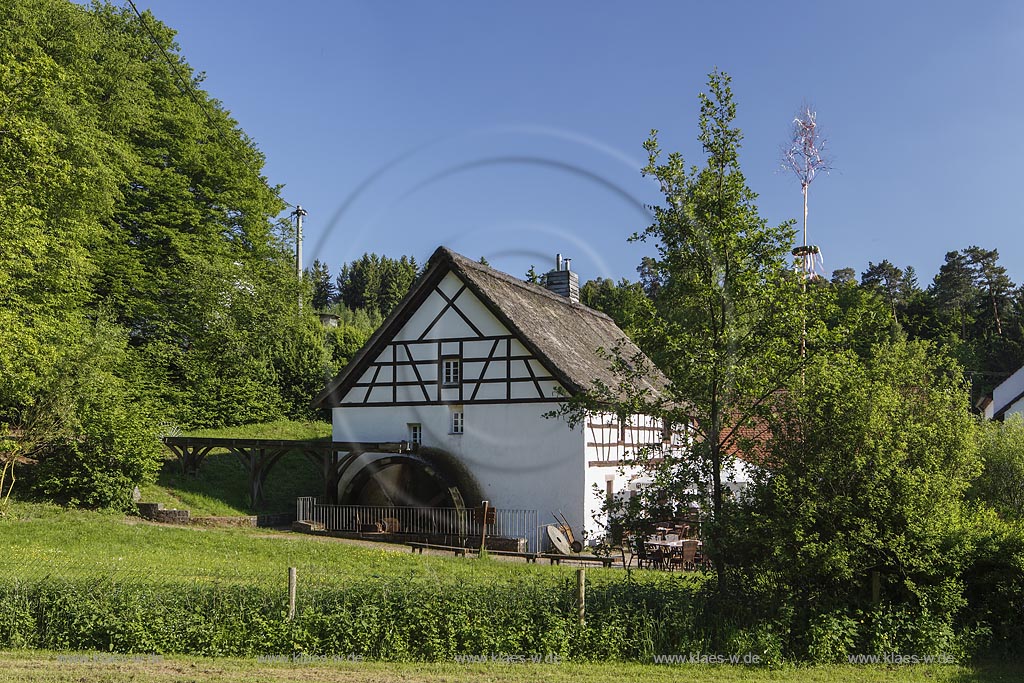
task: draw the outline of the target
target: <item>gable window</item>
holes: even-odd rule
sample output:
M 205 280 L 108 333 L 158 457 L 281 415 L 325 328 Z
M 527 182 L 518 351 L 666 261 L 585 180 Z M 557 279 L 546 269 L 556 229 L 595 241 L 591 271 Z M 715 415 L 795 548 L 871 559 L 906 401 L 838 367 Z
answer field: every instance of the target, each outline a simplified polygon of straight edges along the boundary
M 408 439 L 410 444 L 417 445 L 422 444 L 422 425 L 419 423 L 408 423 Z
M 451 416 L 451 434 L 464 434 L 464 413 L 461 406 L 452 411 Z
M 460 385 L 461 379 L 461 360 L 457 357 L 449 357 L 443 359 L 442 377 L 443 385 L 447 387 Z

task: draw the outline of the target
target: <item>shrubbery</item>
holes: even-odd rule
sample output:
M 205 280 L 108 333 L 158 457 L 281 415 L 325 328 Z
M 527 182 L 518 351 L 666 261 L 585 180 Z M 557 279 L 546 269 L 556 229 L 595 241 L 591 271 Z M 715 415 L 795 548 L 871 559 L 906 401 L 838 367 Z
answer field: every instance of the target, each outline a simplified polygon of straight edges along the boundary
M 697 620 L 701 611 L 698 584 L 686 577 L 663 577 L 652 582 L 622 581 L 589 586 L 587 624 L 582 630 L 576 622 L 575 587 L 573 581 L 522 578 L 496 585 L 483 583 L 451 585 L 364 579 L 339 586 L 302 587 L 296 620 L 286 620 L 286 597 L 281 587 L 99 580 L 44 580 L 0 586 L 0 648 L 25 647 L 35 648 L 243 656 L 266 654 L 356 655 L 383 660 L 447 660 L 465 654 L 552 654 L 570 660 L 613 659 L 649 660 L 653 654 L 693 651 L 707 645 Z
M 126 340 L 116 326 L 98 322 L 85 331 L 79 345 L 69 350 L 40 390 L 28 422 L 25 441 L 30 444 L 30 453 L 37 462 L 33 476 L 33 489 L 49 498 L 65 504 L 93 507 L 109 507 L 127 510 L 131 506 L 133 488 L 154 480 L 161 461 L 161 447 L 157 438 L 158 423 L 144 394 L 143 373 L 128 351 Z
M 1024 598 L 1024 538 L 1018 525 L 1004 521 L 984 503 L 970 505 L 964 496 L 974 479 L 988 483 L 979 490 L 994 491 L 993 504 L 1007 498 L 1015 483 L 984 471 L 975 436 L 979 426 L 970 413 L 958 366 L 927 343 L 898 341 L 876 346 L 866 359 L 851 353 L 819 354 L 785 392 L 775 398 L 770 437 L 757 447 L 762 468 L 748 496 L 735 502 L 728 510 L 726 556 L 743 570 L 743 578 L 728 585 L 740 595 L 768 577 L 775 585 L 764 597 L 772 606 L 784 657 L 825 662 L 843 661 L 848 654 L 909 653 L 943 654 L 959 658 L 983 652 L 1006 652 L 1024 644 L 1019 626 Z M 989 445 L 986 466 L 1012 460 L 1007 452 L 997 458 Z M 1012 451 L 1005 438 L 992 439 L 993 427 L 985 426 L 989 439 Z

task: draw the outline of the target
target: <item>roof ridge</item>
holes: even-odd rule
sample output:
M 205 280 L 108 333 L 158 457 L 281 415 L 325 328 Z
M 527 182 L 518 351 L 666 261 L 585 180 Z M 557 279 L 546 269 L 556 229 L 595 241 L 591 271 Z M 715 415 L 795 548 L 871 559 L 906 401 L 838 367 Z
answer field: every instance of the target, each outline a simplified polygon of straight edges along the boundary
M 577 301 L 573 301 L 552 291 L 541 285 L 522 280 L 510 274 L 487 265 L 482 264 L 454 251 L 447 247 L 441 245 L 435 253 L 441 252 L 460 267 L 469 267 L 486 275 L 498 278 L 508 283 L 522 288 L 533 294 L 541 295 L 561 304 L 584 313 L 609 321 L 614 322 L 612 318 L 603 312 L 590 307 Z

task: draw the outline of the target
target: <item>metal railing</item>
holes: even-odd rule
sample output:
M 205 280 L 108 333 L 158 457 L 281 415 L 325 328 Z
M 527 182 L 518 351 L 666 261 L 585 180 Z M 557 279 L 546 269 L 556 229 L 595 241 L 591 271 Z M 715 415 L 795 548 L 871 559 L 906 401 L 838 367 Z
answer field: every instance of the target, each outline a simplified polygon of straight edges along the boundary
M 320 523 L 329 531 L 354 532 L 368 532 L 383 531 L 397 534 L 442 536 L 458 539 L 480 539 L 482 530 L 476 509 L 393 506 L 327 505 L 312 497 L 297 498 L 296 520 Z M 517 509 L 496 509 L 494 524 L 488 524 L 487 536 L 526 539 L 529 551 L 539 550 L 538 515 L 537 510 Z

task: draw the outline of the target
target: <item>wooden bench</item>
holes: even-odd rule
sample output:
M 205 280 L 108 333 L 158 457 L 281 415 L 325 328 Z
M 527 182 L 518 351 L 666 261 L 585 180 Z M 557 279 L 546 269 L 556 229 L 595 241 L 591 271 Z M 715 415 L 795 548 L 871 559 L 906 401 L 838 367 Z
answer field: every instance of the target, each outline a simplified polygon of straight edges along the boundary
M 452 552 L 457 556 L 465 556 L 470 549 L 458 546 L 449 546 L 415 542 L 410 542 L 406 544 L 409 545 L 413 553 L 418 552 L 422 554 L 424 549 L 432 549 Z
M 549 559 L 549 564 L 556 564 L 560 565 L 562 561 L 575 561 L 582 562 L 601 563 L 604 568 L 610 568 L 615 560 L 615 558 L 608 556 L 584 555 L 569 555 L 550 553 L 544 553 L 539 556 Z
M 525 558 L 528 563 L 535 563 L 539 553 L 526 552 L 506 551 L 485 549 L 486 554 L 491 555 L 495 555 Z M 479 549 L 469 549 L 473 552 L 479 552 Z
M 424 549 L 432 549 L 444 551 L 449 551 L 461 556 L 465 556 L 469 553 L 479 553 L 479 548 L 469 548 L 458 546 L 452 546 L 432 544 L 420 542 L 408 542 L 412 553 L 419 552 L 421 555 Z M 485 552 L 490 555 L 496 555 L 525 558 L 528 563 L 532 562 L 535 563 L 539 553 L 493 550 L 485 549 Z

